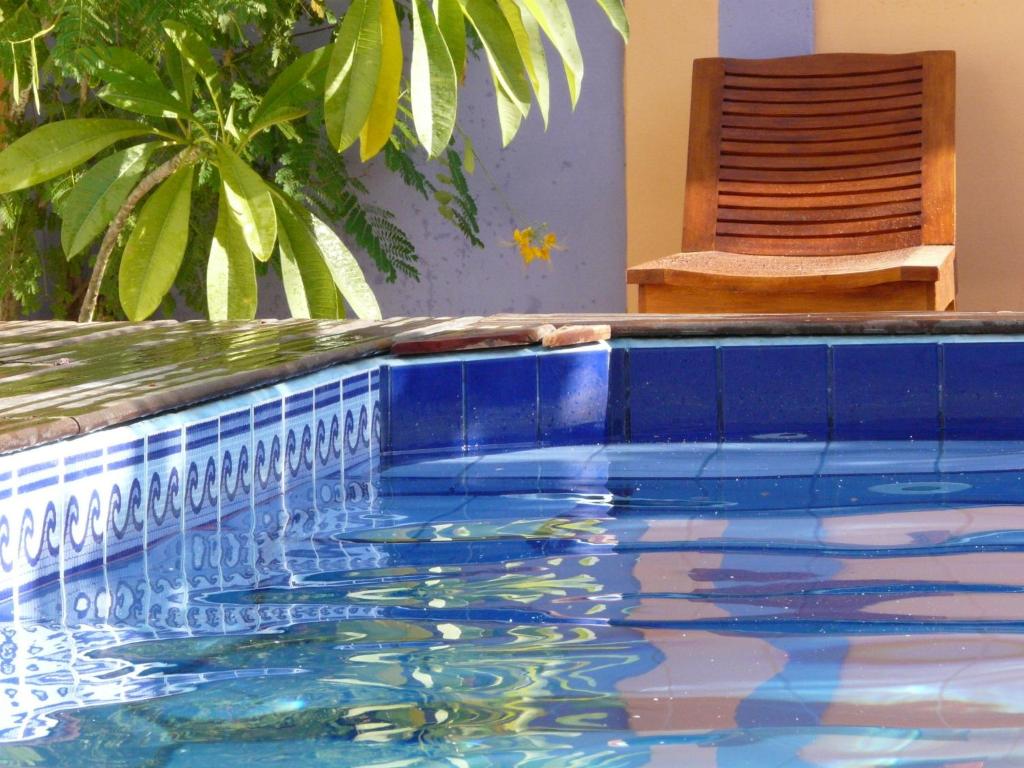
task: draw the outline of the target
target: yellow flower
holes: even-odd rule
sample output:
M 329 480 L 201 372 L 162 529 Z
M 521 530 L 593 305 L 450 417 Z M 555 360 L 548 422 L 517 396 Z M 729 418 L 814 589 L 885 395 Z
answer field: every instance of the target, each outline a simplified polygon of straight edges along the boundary
M 550 261 L 552 250 L 562 250 L 556 234 L 546 230 L 546 225 L 539 230 L 533 227 L 513 230 L 513 240 L 525 264 L 529 264 L 535 260 Z

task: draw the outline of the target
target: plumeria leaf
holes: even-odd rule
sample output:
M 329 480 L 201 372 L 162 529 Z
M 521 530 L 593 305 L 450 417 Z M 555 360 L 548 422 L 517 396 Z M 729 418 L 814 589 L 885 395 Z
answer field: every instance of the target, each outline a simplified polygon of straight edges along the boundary
M 273 125 L 292 120 L 305 114 L 308 110 L 309 103 L 323 90 L 324 76 L 330 56 L 330 48 L 322 47 L 301 56 L 289 65 L 276 77 L 253 114 L 249 135 L 253 135 Z
M 466 21 L 459 0 L 434 0 L 434 14 L 437 20 L 438 26 L 449 50 L 457 76 L 461 78 L 466 67 L 467 50 Z
M 411 73 L 411 103 L 416 133 L 419 140 L 432 158 L 440 155 L 448 145 L 454 130 L 457 106 L 457 78 L 451 55 L 428 4 L 423 0 L 413 0 L 413 43 Z
M 377 87 L 367 120 L 360 134 L 360 158 L 365 162 L 381 151 L 391 136 L 396 118 L 401 88 L 401 81 L 403 65 L 403 55 L 401 31 L 393 0 L 381 0 L 380 24 L 382 33 L 381 64 Z
M 207 266 L 207 303 L 210 320 L 249 319 L 255 317 L 257 306 L 257 284 L 253 256 L 230 209 L 225 190 L 222 184 L 216 224 Z
M 531 99 L 530 84 L 524 70 L 524 65 L 515 36 L 507 18 L 493 0 L 460 0 L 465 14 L 481 39 L 493 72 L 503 87 L 507 95 L 517 106 L 524 117 L 528 112 Z
M 571 14 L 566 0 L 517 0 L 527 13 L 533 16 L 561 56 L 569 88 L 571 102 L 574 107 L 577 103 L 584 74 L 583 59 Z
M 266 262 L 270 259 L 277 236 L 277 219 L 270 189 L 260 176 L 227 146 L 218 143 L 216 152 L 217 164 L 223 181 L 227 205 L 239 226 L 245 241 L 256 258 Z
M 145 202 L 124 250 L 119 273 L 118 290 L 122 307 L 130 320 L 143 320 L 154 312 L 174 283 L 184 255 L 189 233 L 189 222 L 194 166 L 188 165 L 180 168 L 160 185 Z
M 598 3 L 605 12 L 614 27 L 620 34 L 624 41 L 628 41 L 629 35 L 629 24 L 625 9 L 622 0 L 597 0 Z
M 328 137 L 333 145 L 340 153 L 355 142 L 370 113 L 377 87 L 381 66 L 382 47 L 381 16 L 381 0 L 353 0 L 344 16 L 335 42 L 332 47 L 326 76 L 325 97 L 325 119 Z
M 340 315 L 337 290 L 312 231 L 299 208 L 276 192 L 274 198 L 279 224 L 282 277 L 289 309 L 293 317 L 335 319 Z
M 140 114 L 157 117 L 186 117 L 189 113 L 185 105 L 167 89 L 153 66 L 139 55 L 127 49 L 112 47 L 98 47 L 94 54 L 94 67 L 100 77 L 106 84 L 98 93 L 101 99 L 119 108 Z
M 157 141 L 137 145 L 107 157 L 90 168 L 78 181 L 61 204 L 62 227 L 61 232 L 62 247 L 68 259 L 78 254 L 106 229 L 129 194 L 145 172 L 146 166 L 153 152 L 160 145 Z
M 220 71 L 218 65 L 205 41 L 196 32 L 180 22 L 171 20 L 163 22 L 163 29 L 182 57 L 211 87 L 220 80 Z
M 146 126 L 134 121 L 115 119 L 84 118 L 65 120 L 42 125 L 14 142 L 0 153 L 0 195 L 29 187 L 59 176 L 76 167 L 108 147 L 122 140 L 151 134 L 151 130 Z

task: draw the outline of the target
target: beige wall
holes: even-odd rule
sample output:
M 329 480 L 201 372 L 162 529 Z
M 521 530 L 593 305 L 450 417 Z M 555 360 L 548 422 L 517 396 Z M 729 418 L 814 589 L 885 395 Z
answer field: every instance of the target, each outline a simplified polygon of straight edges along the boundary
M 685 174 L 692 62 L 695 57 L 717 56 L 718 36 L 718 0 L 626 0 L 631 26 L 631 38 L 626 50 L 625 72 L 627 240 L 627 260 L 630 265 L 679 251 L 681 239 L 683 193 Z M 630 287 L 629 310 L 636 311 L 635 287 Z
M 953 49 L 957 52 L 958 258 L 959 310 L 1024 310 L 1024 41 L 1024 0 L 815 0 L 817 51 L 897 52 L 930 49 Z
M 966 310 L 1024 309 L 1024 0 L 815 0 L 817 51 L 897 52 L 930 49 L 955 49 L 958 57 L 958 220 L 959 308 Z M 629 265 L 679 250 L 692 59 L 717 55 L 717 0 L 626 0 L 633 30 L 625 64 L 628 260 Z M 635 311 L 635 295 L 630 294 L 630 309 Z

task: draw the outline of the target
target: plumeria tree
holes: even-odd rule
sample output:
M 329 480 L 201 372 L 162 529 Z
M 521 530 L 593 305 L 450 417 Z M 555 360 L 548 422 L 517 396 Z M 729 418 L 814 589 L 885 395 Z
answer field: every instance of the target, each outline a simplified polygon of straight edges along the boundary
M 248 49 L 218 45 L 202 27 L 173 18 L 161 21 L 159 38 L 131 47 L 95 43 L 79 50 L 79 105 L 98 103 L 97 114 L 53 120 L 24 133 L 0 153 L 0 194 L 8 198 L 44 184 L 61 192 L 52 196 L 60 219 L 61 247 L 68 260 L 87 255 L 93 265 L 80 302 L 79 320 L 93 320 L 112 264 L 117 263 L 116 295 L 127 318 L 144 319 L 158 310 L 177 281 L 190 253 L 204 252 L 205 306 L 211 318 L 252 318 L 257 308 L 257 272 L 273 261 L 281 276 L 292 315 L 333 319 L 344 315 L 346 303 L 359 317 L 379 318 L 379 308 L 352 253 L 326 221 L 340 219 L 362 248 L 375 233 L 364 215 L 353 214 L 355 195 L 325 202 L 318 181 L 327 182 L 331 160 L 310 147 L 322 145 L 335 154 L 357 149 L 363 163 L 384 152 L 387 165 L 423 194 L 434 195 L 441 214 L 474 240 L 476 215 L 462 169 L 473 164 L 472 144 L 455 140 L 459 83 L 471 58 L 484 59 L 493 79 L 503 143 L 509 143 L 534 106 L 547 124 L 550 94 L 546 39 L 560 60 L 574 105 L 583 79 L 583 62 L 567 0 L 354 0 L 338 15 L 316 2 L 308 7 L 333 37 L 326 45 L 287 58 L 264 85 L 237 61 Z M 56 66 L 62 8 L 54 20 L 32 35 L 10 42 L 10 79 L 15 111 L 33 101 L 38 114 L 43 81 L 37 46 L 50 52 L 43 69 Z M 407 154 L 416 145 L 445 170 L 431 183 Z M 596 0 L 624 37 L 628 28 L 621 0 Z M 22 72 L 25 46 L 29 51 L 27 83 Z M 297 26 L 295 14 L 282 16 Z

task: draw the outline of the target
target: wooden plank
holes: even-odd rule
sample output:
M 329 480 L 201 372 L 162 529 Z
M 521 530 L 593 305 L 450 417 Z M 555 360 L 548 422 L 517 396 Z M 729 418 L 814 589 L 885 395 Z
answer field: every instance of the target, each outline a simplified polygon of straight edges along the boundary
M 844 117 L 883 114 L 900 110 L 920 108 L 923 102 L 921 92 L 908 95 L 902 95 L 890 98 L 832 102 L 772 103 L 732 100 L 723 95 L 723 122 L 732 124 L 731 116 L 746 115 L 761 117 L 797 117 L 840 116 Z
M 745 156 L 811 156 L 834 157 L 897 149 L 922 148 L 922 137 L 919 131 L 897 133 L 879 137 L 872 137 L 846 141 L 824 142 L 773 142 L 761 140 L 730 140 L 723 138 L 721 145 L 722 156 L 740 155 Z
M 854 89 L 872 86 L 920 81 L 922 77 L 922 67 L 919 63 L 912 66 L 881 72 L 875 72 L 856 75 L 852 74 L 826 76 L 804 75 L 797 77 L 779 77 L 768 75 L 746 75 L 725 73 L 724 84 L 726 88 L 770 90 L 811 89 L 833 90 L 840 89 Z
M 876 235 L 880 236 L 892 232 L 901 232 L 909 228 L 920 229 L 922 219 L 920 215 L 907 215 L 905 216 L 887 216 L 847 220 L 764 222 L 740 222 L 719 220 L 716 232 L 718 240 L 721 236 L 798 238 L 809 239 L 813 237 L 832 239 L 863 236 L 866 240 Z M 877 248 L 868 248 L 858 252 L 881 250 Z
M 783 256 L 811 256 L 835 254 L 855 254 L 876 252 L 910 247 L 920 244 L 920 228 L 913 228 L 885 233 L 875 233 L 868 235 L 835 235 L 803 238 L 793 237 L 769 237 L 716 235 L 716 245 L 719 249 L 743 253 Z
M 684 203 L 683 250 L 701 250 L 713 247 L 716 214 L 719 153 L 721 127 L 719 117 L 721 102 L 722 80 L 724 69 L 720 59 L 697 59 L 694 64 L 686 187 Z
M 820 88 L 814 89 L 790 88 L 776 88 L 770 89 L 730 87 L 726 78 L 723 94 L 724 102 L 781 103 L 803 104 L 812 103 L 841 103 L 865 100 L 869 101 L 873 100 L 922 94 L 922 79 L 918 77 L 895 84 L 882 84 L 851 88 Z
M 924 108 L 923 155 L 922 161 L 924 213 L 923 242 L 937 244 L 951 244 L 955 242 L 956 219 L 955 215 L 956 179 L 955 156 L 955 54 L 951 51 L 926 53 L 924 57 L 924 74 L 926 97 Z
M 920 115 L 899 121 L 884 121 L 861 126 L 829 129 L 826 133 L 820 130 L 795 128 L 773 128 L 761 126 L 744 127 L 722 126 L 722 136 L 723 140 L 750 142 L 784 142 L 796 145 L 803 143 L 826 146 L 831 143 L 885 136 L 920 134 L 923 124 Z
M 905 201 L 889 202 L 868 206 L 840 205 L 832 207 L 727 207 L 720 201 L 718 220 L 719 224 L 740 222 L 749 223 L 757 222 L 794 224 L 817 223 L 828 221 L 843 222 L 910 214 L 921 216 L 921 202 L 919 197 L 914 197 Z
M 844 168 L 803 170 L 799 169 L 758 169 L 723 167 L 720 172 L 721 180 L 777 183 L 843 181 L 867 179 L 883 179 L 910 174 L 921 173 L 921 160 L 909 160 L 902 162 L 893 162 L 876 165 L 864 165 Z
M 799 56 L 770 59 L 723 59 L 726 74 L 770 78 L 786 77 L 793 78 L 814 78 L 831 77 L 846 78 L 857 75 L 872 75 L 908 71 L 921 67 L 920 53 L 895 54 L 827 53 L 814 55 L 813 59 L 807 56 Z

